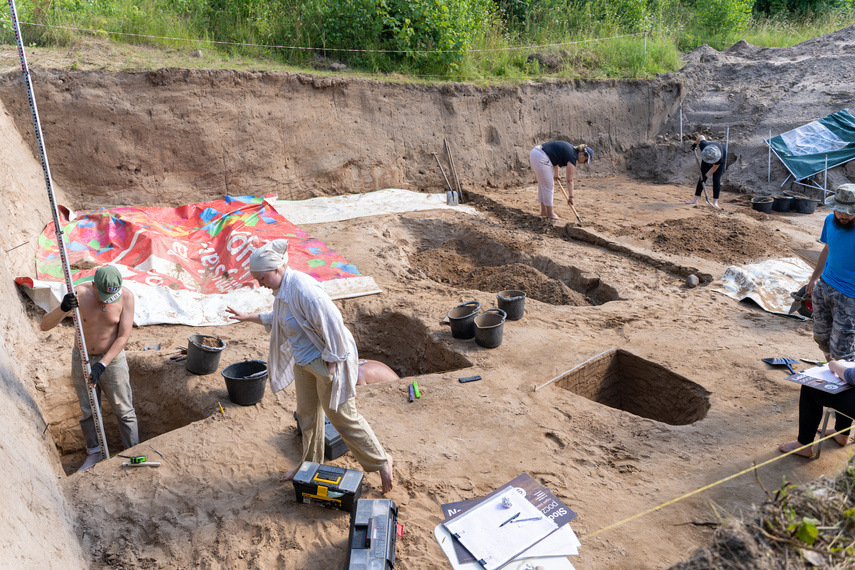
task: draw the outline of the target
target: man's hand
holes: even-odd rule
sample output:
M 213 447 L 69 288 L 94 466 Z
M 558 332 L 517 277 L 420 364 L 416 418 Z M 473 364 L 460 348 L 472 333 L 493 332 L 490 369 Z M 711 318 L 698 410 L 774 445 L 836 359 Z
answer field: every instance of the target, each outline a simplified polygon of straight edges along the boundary
M 697 147 L 697 143 L 693 143 L 691 146 L 691 150 L 693 150 L 694 151 Z
M 91 367 L 90 381 L 93 385 L 97 385 L 98 381 L 100 377 L 106 369 L 106 366 L 100 362 L 98 362 Z
M 64 296 L 60 306 L 60 309 L 64 312 L 68 312 L 75 308 L 79 307 L 78 301 L 75 294 L 69 293 Z

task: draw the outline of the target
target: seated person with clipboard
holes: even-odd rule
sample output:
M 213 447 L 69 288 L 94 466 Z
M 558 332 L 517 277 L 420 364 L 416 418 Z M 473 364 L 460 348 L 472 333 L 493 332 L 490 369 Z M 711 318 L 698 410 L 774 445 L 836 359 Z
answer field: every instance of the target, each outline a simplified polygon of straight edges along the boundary
M 828 363 L 828 368 L 836 377 L 845 381 L 846 385 L 840 386 L 838 391 L 830 392 L 824 389 L 814 388 L 803 384 L 800 391 L 799 410 L 799 431 L 797 440 L 779 446 L 779 451 L 784 453 L 793 452 L 798 455 L 810 458 L 814 455 L 811 445 L 821 421 L 824 407 L 829 407 L 841 413 L 835 414 L 835 427 L 827 430 L 821 437 L 836 433 L 833 439 L 842 446 L 846 445 L 849 441 L 852 419 L 855 415 L 855 390 L 848 389 L 855 385 L 855 362 L 836 360 Z

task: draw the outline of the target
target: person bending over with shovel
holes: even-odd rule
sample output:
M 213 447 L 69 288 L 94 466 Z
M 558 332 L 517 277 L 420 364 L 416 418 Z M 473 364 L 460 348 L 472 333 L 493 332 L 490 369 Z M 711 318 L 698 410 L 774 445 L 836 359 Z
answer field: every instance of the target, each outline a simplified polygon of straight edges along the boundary
M 278 239 L 266 244 L 252 253 L 249 262 L 250 273 L 260 285 L 274 291 L 274 311 L 258 314 L 243 314 L 228 306 L 231 320 L 262 324 L 271 333 L 268 361 L 271 387 L 275 393 L 295 383 L 297 404 L 296 414 L 302 433 L 303 450 L 302 461 L 324 463 L 324 414 L 336 429 L 365 472 L 379 471 L 384 495 L 393 488 L 392 459 L 380 444 L 370 426 L 356 409 L 355 397 L 358 374 L 358 354 L 354 338 L 345 325 L 340 312 L 320 283 L 307 274 L 287 267 L 288 240 Z M 285 483 L 293 478 L 299 466 L 284 473 L 280 480 Z
M 593 149 L 583 144 L 576 146 L 564 141 L 551 141 L 534 147 L 530 153 L 530 163 L 537 179 L 538 185 L 538 200 L 541 205 L 540 217 L 551 219 L 560 219 L 554 211 L 553 203 L 554 183 L 556 179 L 560 181 L 559 167 L 566 167 L 567 193 L 568 205 L 574 205 L 574 175 L 577 164 L 589 164 L 593 157 Z
M 717 208 L 720 208 L 718 201 L 721 190 L 721 181 L 724 171 L 723 163 L 724 159 L 724 150 L 720 143 L 707 141 L 703 135 L 699 135 L 690 148 L 695 152 L 696 162 L 697 162 L 697 149 L 700 149 L 702 159 L 699 163 L 700 171 L 700 176 L 697 183 L 694 197 L 685 204 L 695 204 L 702 193 L 706 193 L 704 184 L 711 174 L 713 178 L 713 200 L 712 205 Z

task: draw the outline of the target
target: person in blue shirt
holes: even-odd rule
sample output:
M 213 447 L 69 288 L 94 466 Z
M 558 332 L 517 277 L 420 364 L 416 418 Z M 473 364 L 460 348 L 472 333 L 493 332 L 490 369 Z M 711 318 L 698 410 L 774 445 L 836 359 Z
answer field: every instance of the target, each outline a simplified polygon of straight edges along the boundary
M 820 241 L 825 244 L 813 273 L 805 289 L 805 294 L 811 297 L 813 308 L 813 324 L 814 340 L 825 355 L 827 361 L 836 360 L 855 361 L 855 184 L 845 184 L 838 187 L 835 194 L 825 199 L 825 205 L 833 212 L 825 218 Z
M 554 181 L 559 178 L 559 167 L 566 167 L 566 173 L 568 200 L 568 204 L 574 204 L 574 177 L 577 164 L 589 164 L 593 157 L 593 149 L 583 144 L 576 146 L 564 141 L 551 141 L 534 147 L 530 153 L 530 163 L 537 179 L 538 185 L 538 200 L 541 205 L 540 217 L 557 220 L 559 216 L 555 214 L 553 205 Z

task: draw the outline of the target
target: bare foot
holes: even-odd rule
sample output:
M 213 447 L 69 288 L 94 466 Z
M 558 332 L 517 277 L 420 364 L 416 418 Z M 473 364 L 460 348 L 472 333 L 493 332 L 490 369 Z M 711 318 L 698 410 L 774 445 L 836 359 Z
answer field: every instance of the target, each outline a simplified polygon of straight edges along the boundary
M 779 446 L 778 450 L 783 453 L 787 453 L 792 451 L 803 447 L 803 445 L 797 441 L 786 443 Z M 809 446 L 795 452 L 794 455 L 798 455 L 803 456 L 809 458 L 813 458 L 813 453 L 812 448 L 813 447 Z
M 385 467 L 380 470 L 379 472 L 381 479 L 382 492 L 384 495 L 391 491 L 393 487 L 393 473 L 392 469 L 393 463 L 391 456 L 390 456 L 387 463 Z
M 283 473 L 280 477 L 280 483 L 285 483 L 293 480 L 298 469 L 299 468 L 295 468 Z
M 690 200 L 684 203 L 690 205 L 698 203 L 697 202 L 697 198 L 694 198 Z
M 550 216 L 547 216 L 547 219 L 558 220 L 562 219 L 557 215 L 554 214 Z
M 714 207 L 718 209 L 722 209 L 721 208 L 718 203 L 718 201 L 714 201 L 713 204 Z
M 850 436 L 848 431 L 846 432 L 837 434 L 833 438 L 840 446 L 844 446 L 848 444 Z M 827 428 L 825 432 L 822 436 L 823 437 L 831 436 L 837 432 L 837 430 L 833 428 Z

